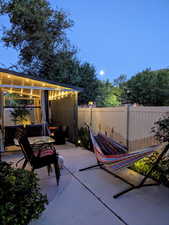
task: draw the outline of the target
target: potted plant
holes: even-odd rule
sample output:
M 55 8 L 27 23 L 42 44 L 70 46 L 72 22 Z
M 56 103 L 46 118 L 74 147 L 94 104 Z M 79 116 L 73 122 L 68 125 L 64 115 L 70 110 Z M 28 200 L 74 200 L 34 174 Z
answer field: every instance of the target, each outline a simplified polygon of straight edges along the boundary
M 12 121 L 16 124 L 24 124 L 22 125 L 30 124 L 29 116 L 30 114 L 29 110 L 24 108 L 19 108 L 20 107 L 16 108 L 13 108 L 15 109 L 10 111 L 12 119 Z

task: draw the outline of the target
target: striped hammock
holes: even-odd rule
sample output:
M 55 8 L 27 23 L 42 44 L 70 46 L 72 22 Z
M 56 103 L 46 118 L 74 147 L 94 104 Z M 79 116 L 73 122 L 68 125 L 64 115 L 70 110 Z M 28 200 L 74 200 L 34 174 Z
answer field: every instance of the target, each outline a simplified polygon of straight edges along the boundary
M 143 149 L 142 150 L 129 153 L 127 153 L 127 149 L 126 147 L 121 145 L 104 135 L 100 134 L 96 136 L 94 135 L 90 129 L 89 129 L 91 141 L 92 143 L 94 152 L 96 156 L 97 160 L 100 164 L 103 164 L 110 167 L 115 170 L 125 167 L 127 167 L 132 164 L 136 161 L 141 159 L 155 151 L 155 149 L 159 146 L 153 146 Z

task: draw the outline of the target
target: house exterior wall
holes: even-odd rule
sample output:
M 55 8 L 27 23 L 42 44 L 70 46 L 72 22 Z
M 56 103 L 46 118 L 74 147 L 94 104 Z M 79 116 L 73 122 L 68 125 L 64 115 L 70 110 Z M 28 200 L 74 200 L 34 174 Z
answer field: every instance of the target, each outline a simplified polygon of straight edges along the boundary
M 73 95 L 63 98 L 51 101 L 51 107 L 50 105 L 51 111 L 50 113 L 51 117 L 51 121 L 52 123 L 69 127 L 69 136 L 71 141 L 76 142 L 77 138 L 77 119 L 78 121 L 77 114 L 77 93 L 74 93 Z
M 163 115 L 169 111 L 169 107 L 131 107 L 126 106 L 122 107 L 118 107 L 96 108 L 78 108 L 78 120 L 79 128 L 86 123 L 90 124 L 93 129 L 96 133 L 99 132 L 105 133 L 112 138 L 118 142 L 125 145 L 129 147 L 129 151 L 131 151 L 149 146 L 157 143 L 152 134 L 151 129 L 156 121 Z

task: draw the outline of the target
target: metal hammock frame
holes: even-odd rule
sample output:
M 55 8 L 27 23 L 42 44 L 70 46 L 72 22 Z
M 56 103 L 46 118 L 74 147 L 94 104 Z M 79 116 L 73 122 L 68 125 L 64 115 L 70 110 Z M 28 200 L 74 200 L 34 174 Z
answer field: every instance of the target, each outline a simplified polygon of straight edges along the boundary
M 161 181 L 156 181 L 156 183 L 151 183 L 145 184 L 146 180 L 149 178 L 153 171 L 157 169 L 159 163 L 165 155 L 169 149 L 169 143 L 166 145 L 164 149 L 158 157 L 156 161 L 152 167 L 147 174 L 138 185 L 135 185 L 127 181 L 127 180 L 120 176 L 107 169 L 105 166 L 109 166 L 111 167 L 116 164 L 117 165 L 117 169 L 127 167 L 131 164 L 140 159 L 143 158 L 148 155 L 155 151 L 159 146 L 160 145 L 152 146 L 146 149 L 146 151 L 141 151 L 130 153 L 126 153 L 122 154 L 123 153 L 118 154 L 107 155 L 103 154 L 102 150 L 97 142 L 95 137 L 92 132 L 88 125 L 87 127 L 88 127 L 91 145 L 95 154 L 97 162 L 97 164 L 81 169 L 78 171 L 82 171 L 98 167 L 126 183 L 127 184 L 131 186 L 125 190 L 118 193 L 112 197 L 117 198 L 122 195 L 132 190 L 142 188 L 140 187 L 159 185 Z M 117 158 L 121 155 L 121 160 Z M 107 163 L 106 159 L 110 159 Z M 139 153 L 141 154 L 139 158 Z M 127 163 L 126 162 L 125 164 L 126 160 L 128 160 Z M 118 165 L 119 165 L 121 166 L 119 168 Z

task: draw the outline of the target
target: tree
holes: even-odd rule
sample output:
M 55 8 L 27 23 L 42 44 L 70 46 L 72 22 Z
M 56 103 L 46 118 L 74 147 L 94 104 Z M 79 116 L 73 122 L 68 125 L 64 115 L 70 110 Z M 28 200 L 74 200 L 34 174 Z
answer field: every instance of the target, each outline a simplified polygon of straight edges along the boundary
M 98 94 L 96 98 L 96 102 L 97 106 L 105 107 L 116 106 L 117 106 L 121 104 L 120 97 L 122 92 L 120 88 L 118 87 L 114 87 L 108 80 L 106 81 L 100 81 L 99 87 L 98 90 Z
M 125 98 L 128 102 L 133 103 L 137 103 L 146 106 L 168 106 L 169 104 L 169 97 L 168 99 L 169 93 L 169 70 L 167 69 L 152 71 L 149 69 L 147 69 L 142 72 L 137 74 L 131 78 L 131 79 L 126 82 L 125 93 Z
M 70 45 L 70 43 L 67 38 L 65 31 L 73 25 L 72 19 L 71 21 L 63 10 L 52 10 L 49 4 L 46 0 L 0 0 L 0 15 L 6 14 L 8 15 L 12 26 L 8 29 L 5 29 L 3 35 L 2 40 L 7 47 L 12 47 L 18 49 L 19 55 L 19 60 L 16 66 L 18 70 L 28 74 L 32 74 L 34 76 L 50 79 L 56 81 L 79 86 L 84 88 L 83 93 L 80 93 L 79 100 L 79 104 L 86 104 L 90 100 L 94 101 L 97 94 L 98 81 L 94 67 L 88 63 L 81 63 L 76 57 L 76 49 Z
M 122 74 L 119 76 L 115 79 L 114 78 L 113 85 L 120 88 L 123 88 L 124 85 L 127 80 L 127 75 L 123 74 Z
M 71 27 L 73 23 L 62 10 L 55 10 L 51 9 L 49 3 L 45 0 L 1 0 L 0 9 L 1 15 L 6 14 L 8 15 L 11 23 L 11 27 L 9 29 L 5 29 L 3 35 L 2 40 L 7 47 L 13 47 L 19 50 L 19 59 L 18 64 L 27 69 L 31 69 L 36 75 L 40 75 L 37 73 L 45 66 L 49 67 L 53 61 L 53 57 L 63 51 L 67 50 L 68 52 L 72 52 L 68 41 L 66 37 L 65 30 Z
M 79 101 L 81 104 L 85 104 L 89 102 L 90 101 L 95 101 L 96 97 L 98 94 L 98 86 L 99 82 L 96 76 L 96 72 L 94 67 L 88 63 L 85 63 L 81 65 L 79 71 L 80 79 L 79 86 L 85 89 L 83 91 L 79 96 Z

